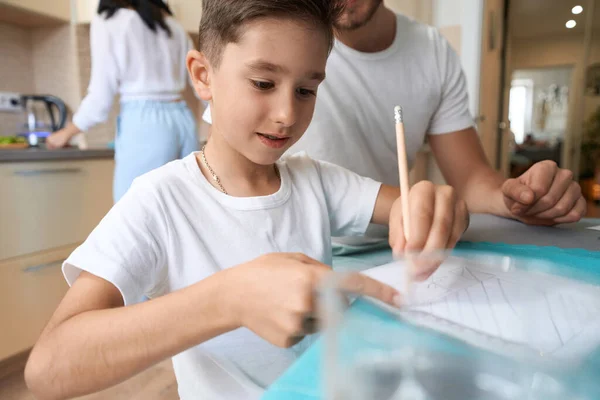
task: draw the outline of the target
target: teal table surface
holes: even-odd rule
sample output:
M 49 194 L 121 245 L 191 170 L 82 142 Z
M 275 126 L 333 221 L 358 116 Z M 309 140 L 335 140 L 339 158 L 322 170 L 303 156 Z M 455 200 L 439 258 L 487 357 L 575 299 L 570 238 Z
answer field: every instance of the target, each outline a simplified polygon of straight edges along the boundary
M 585 281 L 589 283 L 600 285 L 600 231 L 590 230 L 589 227 L 600 225 L 600 220 L 584 220 L 579 223 L 556 228 L 527 227 L 515 222 L 487 216 L 477 216 L 472 221 L 470 229 L 454 251 L 456 255 L 480 252 L 519 257 L 533 258 L 550 261 L 551 265 L 556 266 L 545 272 Z M 265 393 L 261 400 L 310 400 L 323 399 L 322 343 L 316 334 L 305 342 L 307 349 L 298 359 Z M 351 317 L 364 315 L 392 325 L 405 334 L 419 335 L 421 342 L 426 339 L 429 346 L 437 350 L 459 354 L 465 354 L 482 351 L 462 342 L 440 333 L 413 326 L 392 317 L 370 303 L 359 298 L 347 312 Z M 392 261 L 391 250 L 385 247 L 367 249 L 338 249 L 337 254 L 334 258 L 334 270 L 362 270 Z M 581 399 L 600 399 L 600 347 L 586 359 L 582 366 L 570 376 L 563 377 L 572 387 L 576 387 Z M 515 238 L 520 241 L 515 244 Z

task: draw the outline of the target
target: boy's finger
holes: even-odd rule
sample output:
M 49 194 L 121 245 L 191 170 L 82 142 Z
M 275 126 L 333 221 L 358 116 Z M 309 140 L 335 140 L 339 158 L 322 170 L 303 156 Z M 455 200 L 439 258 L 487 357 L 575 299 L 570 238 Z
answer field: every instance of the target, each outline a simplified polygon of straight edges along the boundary
M 448 186 L 439 187 L 435 194 L 434 217 L 427 241 L 424 247 L 424 251 L 429 251 L 441 249 L 445 249 L 448 242 L 452 234 L 455 217 L 455 212 L 456 196 L 453 189 Z M 418 276 L 423 271 L 414 271 Z
M 341 284 L 342 289 L 348 292 L 355 294 L 368 296 L 374 298 L 391 305 L 400 306 L 400 296 L 398 291 L 390 286 L 362 274 L 358 273 L 353 273 L 348 275 L 347 275 Z
M 455 206 L 455 212 L 453 228 L 452 233 L 446 246 L 449 250 L 455 247 L 463 234 L 465 233 L 469 226 L 470 220 L 470 216 L 465 202 L 461 199 L 462 200 L 458 200 Z
M 306 264 L 312 265 L 319 268 L 323 268 L 325 270 L 330 271 L 331 267 L 321 262 L 302 253 L 288 253 L 287 256 L 292 259 L 301 263 Z
M 435 212 L 435 200 L 436 192 L 435 187 L 432 183 L 423 181 L 416 185 L 411 189 L 409 197 L 410 201 L 410 228 L 409 239 L 406 246 L 406 250 L 411 251 L 423 249 L 427 241 L 432 224 Z

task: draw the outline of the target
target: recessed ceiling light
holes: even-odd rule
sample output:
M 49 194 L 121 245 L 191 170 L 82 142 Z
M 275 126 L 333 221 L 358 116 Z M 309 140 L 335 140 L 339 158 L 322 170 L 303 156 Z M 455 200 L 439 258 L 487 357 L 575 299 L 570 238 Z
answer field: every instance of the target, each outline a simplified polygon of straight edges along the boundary
M 572 7 L 572 13 L 575 14 L 579 14 L 583 11 L 583 7 L 579 5 Z
M 565 26 L 570 29 L 575 27 L 576 25 L 576 21 L 574 20 L 570 20 L 566 22 Z

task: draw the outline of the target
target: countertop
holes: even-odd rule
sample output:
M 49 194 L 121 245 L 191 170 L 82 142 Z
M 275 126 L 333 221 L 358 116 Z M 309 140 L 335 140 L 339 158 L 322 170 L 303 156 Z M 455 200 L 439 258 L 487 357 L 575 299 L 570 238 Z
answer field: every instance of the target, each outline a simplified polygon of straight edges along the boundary
M 0 163 L 11 162 L 28 162 L 51 161 L 79 160 L 90 159 L 112 159 L 114 156 L 114 149 L 102 148 L 82 150 L 75 148 L 68 148 L 56 150 L 50 150 L 43 148 L 27 148 L 25 149 L 0 149 Z

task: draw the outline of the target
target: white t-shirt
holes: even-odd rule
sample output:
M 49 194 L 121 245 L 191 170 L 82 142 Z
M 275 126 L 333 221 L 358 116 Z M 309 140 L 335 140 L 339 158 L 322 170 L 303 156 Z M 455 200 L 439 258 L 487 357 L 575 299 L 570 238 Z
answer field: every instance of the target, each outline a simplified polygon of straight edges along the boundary
M 76 249 L 63 265 L 63 272 L 70 285 L 83 269 L 111 282 L 121 291 L 126 305 L 134 304 L 144 296 L 152 298 L 187 287 L 217 272 L 273 252 L 301 252 L 330 266 L 332 261 L 331 235 L 362 235 L 371 219 L 380 184 L 332 164 L 312 160 L 302 153 L 278 162 L 281 178 L 281 188 L 273 195 L 247 198 L 231 197 L 220 192 L 207 181 L 197 165 L 194 153 L 182 159 L 174 161 L 135 180 L 130 190 L 110 211 L 81 246 Z M 282 349 L 272 345 L 245 327 L 222 335 L 181 353 L 172 359 L 182 399 L 256 399 L 297 357 L 293 349 Z
M 74 124 L 84 132 L 98 123 L 105 122 L 109 115 L 115 95 L 120 93 L 122 101 L 145 99 L 154 100 L 173 100 L 179 98 L 188 81 L 188 74 L 185 60 L 188 51 L 193 48 L 193 43 L 181 25 L 171 16 L 165 17 L 165 22 L 171 31 L 171 37 L 158 25 L 155 32 L 151 31 L 135 10 L 120 8 L 110 19 L 97 15 L 92 20 L 90 31 L 91 65 L 91 76 L 87 94 L 73 118 Z

